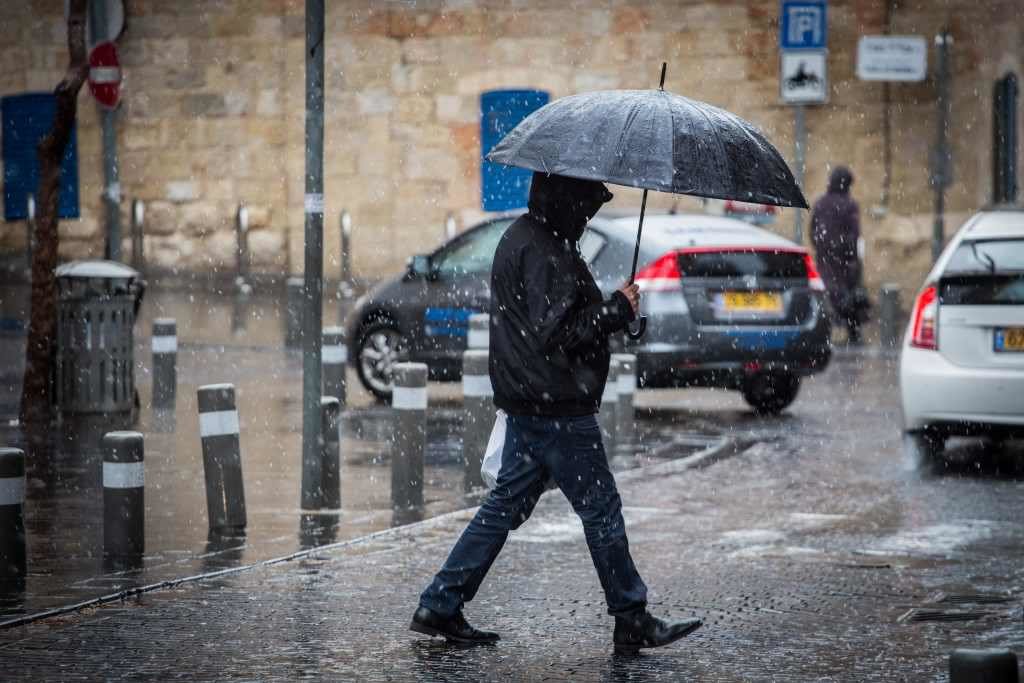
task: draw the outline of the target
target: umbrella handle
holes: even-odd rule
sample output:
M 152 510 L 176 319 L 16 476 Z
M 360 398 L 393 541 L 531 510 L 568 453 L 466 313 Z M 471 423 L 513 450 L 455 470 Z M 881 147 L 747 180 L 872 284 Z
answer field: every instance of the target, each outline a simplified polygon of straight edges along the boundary
M 639 340 L 645 334 L 647 325 L 647 320 L 646 316 L 641 316 L 635 321 L 636 327 L 635 331 L 632 324 L 626 329 L 626 333 L 629 338 L 633 340 Z

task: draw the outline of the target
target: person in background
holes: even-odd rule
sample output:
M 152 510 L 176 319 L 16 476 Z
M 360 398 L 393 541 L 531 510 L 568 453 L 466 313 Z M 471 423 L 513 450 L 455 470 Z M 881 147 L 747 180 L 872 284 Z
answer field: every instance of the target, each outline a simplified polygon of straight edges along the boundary
M 849 193 L 855 177 L 847 167 L 839 165 L 831 172 L 826 193 L 815 202 L 811 222 L 811 235 L 816 254 L 816 265 L 826 286 L 834 313 L 839 322 L 847 328 L 849 344 L 861 344 L 861 326 L 865 318 L 867 303 L 863 295 L 861 258 L 862 244 L 860 237 L 859 206 Z

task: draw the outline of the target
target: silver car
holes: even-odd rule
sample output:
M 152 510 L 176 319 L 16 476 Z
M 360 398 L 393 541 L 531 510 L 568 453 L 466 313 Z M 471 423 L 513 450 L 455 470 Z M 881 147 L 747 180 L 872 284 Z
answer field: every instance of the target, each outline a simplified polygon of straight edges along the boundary
M 946 439 L 951 436 L 980 435 L 1000 440 L 1024 433 L 1024 210 L 1018 207 L 980 212 L 968 220 L 944 249 L 915 300 L 901 352 L 900 379 L 905 444 L 915 457 L 932 461 L 942 455 Z

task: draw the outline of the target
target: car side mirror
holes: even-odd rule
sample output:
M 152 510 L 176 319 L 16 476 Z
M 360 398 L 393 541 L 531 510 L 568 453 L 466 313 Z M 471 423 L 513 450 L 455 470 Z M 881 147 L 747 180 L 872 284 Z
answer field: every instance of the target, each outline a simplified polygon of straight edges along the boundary
M 414 255 L 409 258 L 407 262 L 407 279 L 414 279 L 420 277 L 429 277 L 432 272 L 430 255 Z

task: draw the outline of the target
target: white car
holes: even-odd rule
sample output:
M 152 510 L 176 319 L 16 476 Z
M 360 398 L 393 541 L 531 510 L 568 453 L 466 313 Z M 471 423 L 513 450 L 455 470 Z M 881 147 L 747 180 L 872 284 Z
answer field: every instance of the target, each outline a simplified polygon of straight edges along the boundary
M 903 343 L 900 364 L 900 385 L 906 446 L 919 458 L 936 461 L 942 455 L 947 437 L 971 435 L 987 436 L 998 441 L 1024 435 L 1024 207 L 986 210 L 971 217 L 945 248 L 917 296 Z

